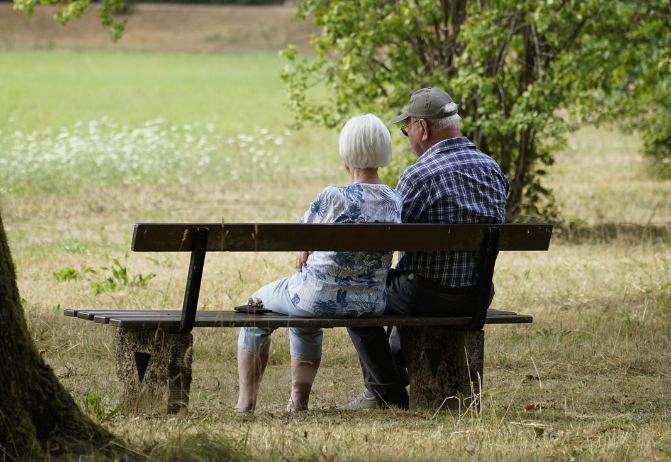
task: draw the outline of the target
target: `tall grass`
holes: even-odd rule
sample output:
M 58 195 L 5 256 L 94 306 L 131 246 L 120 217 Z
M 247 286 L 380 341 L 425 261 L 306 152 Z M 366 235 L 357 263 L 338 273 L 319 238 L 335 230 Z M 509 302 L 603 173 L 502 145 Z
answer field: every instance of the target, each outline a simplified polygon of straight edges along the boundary
M 2 188 L 0 194 L 26 196 L 42 193 L 73 194 L 84 188 L 96 188 L 129 185 L 136 187 L 150 186 L 173 181 L 185 184 L 198 180 L 219 180 L 222 185 L 242 179 L 252 181 L 262 176 L 264 181 L 274 179 L 286 173 L 292 163 L 298 160 L 299 156 L 288 154 L 285 140 L 293 135 L 287 130 L 277 134 L 261 128 L 250 134 L 243 133 L 224 139 L 213 123 L 202 127 L 197 123 L 180 126 L 168 126 L 162 119 L 147 121 L 140 127 L 121 126 L 105 117 L 100 120 L 92 120 L 85 124 L 78 121 L 72 128 L 62 128 L 56 134 L 49 130 L 27 134 L 17 131 L 0 142 L 3 154 L 0 158 Z
M 194 374 L 189 411 L 177 416 L 115 416 L 118 393 L 111 352 L 112 328 L 62 317 L 63 308 L 180 308 L 189 256 L 127 253 L 134 221 L 295 221 L 326 183 L 344 183 L 334 134 L 313 130 L 287 135 L 281 87 L 272 77 L 282 63 L 271 55 L 228 56 L 100 52 L 0 53 L 0 60 L 12 66 L 0 66 L 3 179 L 0 203 L 31 331 L 41 353 L 79 403 L 89 403 L 90 412 L 137 450 L 156 460 L 441 460 L 628 461 L 671 460 L 671 273 L 669 182 L 653 179 L 636 153 L 638 139 L 588 128 L 576 134 L 566 151 L 559 154 L 550 179 L 568 226 L 553 238 L 549 253 L 501 254 L 497 263 L 495 308 L 533 314 L 532 326 L 487 326 L 482 410 L 457 413 L 400 412 L 339 413 L 336 408 L 362 391 L 362 381 L 354 350 L 342 328 L 325 332 L 324 357 L 307 414 L 288 415 L 283 412 L 290 390 L 288 340 L 285 330 L 276 331 L 256 417 L 240 420 L 231 411 L 236 395 L 236 329 L 197 329 L 194 333 Z M 200 309 L 231 309 L 260 285 L 291 273 L 292 255 L 256 254 L 208 255 L 200 300 Z M 97 292 L 93 287 L 115 260 L 130 274 L 157 274 L 143 286 L 122 285 Z M 591 229 L 587 239 L 577 231 Z M 17 82 L 23 74 L 31 83 Z
M 553 168 L 549 183 L 560 204 L 560 210 L 564 220 L 573 224 L 593 226 L 612 224 L 635 226 L 665 225 L 671 223 L 671 191 L 668 180 L 653 180 L 654 174 L 650 172 L 651 166 L 640 154 L 640 142 L 636 137 L 622 135 L 612 130 L 597 130 L 593 127 L 585 127 L 575 136 L 569 139 L 568 147 L 561 155 L 557 164 Z
M 86 52 L 60 51 L 10 52 L 0 53 L 0 194 L 21 196 L 43 193 L 73 193 L 81 189 L 125 185 L 142 186 L 168 182 L 217 181 L 221 184 L 241 180 L 252 182 L 278 179 L 278 175 L 291 170 L 295 176 L 319 175 L 332 178 L 339 166 L 334 133 L 310 128 L 294 138 L 288 128 L 293 124 L 284 105 L 285 97 L 279 74 L 283 61 L 275 55 L 267 53 L 232 55 L 90 51 Z

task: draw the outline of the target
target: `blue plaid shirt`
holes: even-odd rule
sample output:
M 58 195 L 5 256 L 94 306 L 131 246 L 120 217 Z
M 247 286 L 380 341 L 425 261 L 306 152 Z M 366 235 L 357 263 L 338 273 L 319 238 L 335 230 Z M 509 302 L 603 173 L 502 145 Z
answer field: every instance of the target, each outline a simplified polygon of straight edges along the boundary
M 407 168 L 400 178 L 397 189 L 403 199 L 402 222 L 407 223 L 503 223 L 505 219 L 505 206 L 509 183 L 499 166 L 492 158 L 477 149 L 465 136 L 442 141 L 433 146 L 417 159 L 415 164 Z M 430 280 L 449 287 L 462 287 L 477 283 L 477 264 L 479 252 L 437 252 L 400 252 L 397 269 L 414 272 Z

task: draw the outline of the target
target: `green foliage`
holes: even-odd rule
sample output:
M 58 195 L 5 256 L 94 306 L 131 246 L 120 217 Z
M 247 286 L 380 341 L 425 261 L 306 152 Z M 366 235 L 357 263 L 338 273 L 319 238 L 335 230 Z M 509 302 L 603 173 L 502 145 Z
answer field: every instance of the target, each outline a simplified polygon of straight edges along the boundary
M 612 110 L 606 114 L 606 119 L 625 124 L 625 128 L 640 132 L 643 142 L 643 151 L 654 163 L 657 168 L 657 173 L 667 177 L 671 174 L 671 2 L 659 0 L 646 2 L 627 6 L 627 17 L 631 18 L 632 25 L 621 34 L 626 38 L 617 49 L 612 50 L 616 65 L 612 72 L 615 77 L 606 97 Z
M 276 5 L 283 4 L 285 0 L 152 0 L 151 3 L 169 3 L 192 4 L 204 4 L 227 5 Z
M 106 421 L 112 418 L 121 412 L 125 405 L 125 401 L 115 406 L 112 405 L 112 399 L 100 396 L 96 393 L 87 393 L 81 397 L 79 404 L 81 409 L 87 414 L 98 422 L 101 423 Z
M 404 145 L 397 143 L 391 163 L 386 167 L 380 170 L 379 175 L 383 182 L 389 186 L 395 188 L 402 172 L 416 161 L 417 157 L 413 150 L 406 144 Z
M 649 0 L 640 2 L 617 1 L 605 3 L 597 10 L 598 20 L 587 21 L 580 45 L 584 52 L 573 58 L 571 69 L 566 69 L 566 81 L 571 80 L 576 96 L 581 104 L 567 108 L 583 122 L 614 122 L 627 131 L 638 131 L 643 141 L 643 152 L 653 160 L 661 172 L 671 173 L 671 45 L 671 3 L 667 0 Z
M 78 278 L 79 272 L 72 268 L 63 268 L 58 272 L 54 272 L 53 274 L 56 280 L 61 282 L 69 280 Z
M 638 24 L 631 19 L 652 10 L 652 4 L 662 7 L 664 1 L 635 2 L 590 0 L 561 2 L 528 0 L 477 1 L 473 0 L 426 0 L 390 2 L 386 0 L 368 0 L 355 3 L 345 0 L 304 0 L 299 3 L 299 18 L 312 18 L 322 31 L 312 37 L 310 44 L 317 56 L 317 60 L 298 60 L 296 48 L 287 48 L 282 54 L 291 62 L 282 73 L 288 89 L 289 105 L 298 122 L 336 127 L 354 112 L 373 112 L 384 117 L 390 117 L 401 112 L 413 90 L 427 86 L 445 88 L 460 106 L 464 134 L 498 161 L 511 181 L 508 217 L 520 220 L 539 217 L 552 218 L 555 214 L 551 192 L 542 184 L 546 171 L 554 162 L 553 153 L 564 145 L 566 137 L 575 127 L 570 121 L 587 114 L 593 119 L 609 109 L 606 104 L 596 105 L 594 96 L 598 90 L 607 96 L 612 91 L 613 77 L 603 71 L 618 68 L 609 50 L 626 47 L 633 34 L 643 34 L 642 41 L 649 40 L 660 30 L 654 27 L 648 32 L 637 31 Z M 626 70 L 631 61 L 621 62 L 622 88 L 632 82 Z M 312 98 L 310 92 L 324 86 L 330 91 L 331 98 Z
M 113 264 L 107 267 L 102 267 L 103 270 L 109 271 L 110 275 L 101 281 L 92 281 L 91 285 L 95 292 L 99 293 L 116 290 L 120 287 L 145 287 L 148 281 L 157 276 L 154 272 L 144 276 L 138 272 L 131 277 L 126 266 L 122 265 L 118 259 L 112 259 Z
M 90 267 L 85 267 L 80 271 L 70 267 L 66 267 L 58 271 L 53 273 L 54 278 L 59 282 L 63 282 L 65 281 L 77 279 L 81 274 L 92 273 L 96 272 Z

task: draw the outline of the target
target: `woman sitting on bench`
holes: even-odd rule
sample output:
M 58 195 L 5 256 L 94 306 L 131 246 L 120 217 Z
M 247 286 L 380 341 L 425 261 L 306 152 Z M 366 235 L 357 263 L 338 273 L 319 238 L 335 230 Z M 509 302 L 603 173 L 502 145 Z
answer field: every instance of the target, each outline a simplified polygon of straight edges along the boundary
M 296 272 L 291 276 L 277 280 L 257 290 L 251 297 L 261 299 L 265 309 L 291 316 L 312 317 L 359 317 L 381 315 L 385 309 L 386 297 L 385 279 L 392 262 L 393 252 L 361 252 L 301 251 L 296 258 Z M 352 182 L 345 187 L 328 187 L 321 192 L 298 222 L 305 223 L 400 223 L 402 200 L 395 190 L 383 184 L 378 175 L 378 168 L 388 165 L 391 160 L 391 139 L 388 129 L 379 118 L 369 113 L 350 118 L 339 135 L 339 151 Z M 254 412 L 260 383 L 269 357 L 270 339 L 273 329 L 260 327 L 243 327 L 240 332 L 238 346 L 239 395 L 235 409 L 238 414 L 250 414 Z M 310 392 L 321 360 L 323 332 L 322 328 L 290 328 L 290 343 L 292 386 L 290 399 L 287 408 L 287 412 L 307 410 Z

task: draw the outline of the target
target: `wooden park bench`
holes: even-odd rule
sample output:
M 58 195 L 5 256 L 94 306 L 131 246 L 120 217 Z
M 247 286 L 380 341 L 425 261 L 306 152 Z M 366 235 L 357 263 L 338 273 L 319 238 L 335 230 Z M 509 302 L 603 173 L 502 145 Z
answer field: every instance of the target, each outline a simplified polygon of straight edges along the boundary
M 190 389 L 193 339 L 191 333 L 193 328 L 237 327 L 248 326 L 293 327 L 402 326 L 404 356 L 412 359 L 407 365 L 410 378 L 410 409 L 445 405 L 454 409 L 470 398 L 477 402 L 483 378 L 484 324 L 507 324 L 530 323 L 534 320 L 528 315 L 486 309 L 498 251 L 543 251 L 549 248 L 552 226 L 547 224 L 304 224 L 140 223 L 135 225 L 131 250 L 141 252 L 192 252 L 182 310 L 106 310 L 66 309 L 65 315 L 117 327 L 113 348 L 117 374 L 122 386 L 121 400 L 126 401 L 126 412 L 176 412 L 188 405 Z M 270 313 L 254 314 L 226 311 L 197 310 L 197 306 L 206 252 L 268 252 L 302 250 L 345 251 L 383 251 L 394 250 L 417 251 L 480 251 L 478 298 L 472 317 L 416 317 L 389 315 L 371 318 L 303 318 Z

